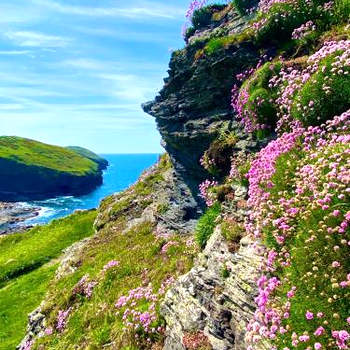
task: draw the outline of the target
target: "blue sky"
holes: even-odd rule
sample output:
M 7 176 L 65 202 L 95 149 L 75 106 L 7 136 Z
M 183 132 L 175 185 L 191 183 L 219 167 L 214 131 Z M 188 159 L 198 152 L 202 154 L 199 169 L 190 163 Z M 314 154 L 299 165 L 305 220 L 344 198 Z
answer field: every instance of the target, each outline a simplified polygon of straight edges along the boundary
M 87 147 L 99 153 L 144 153 L 161 151 L 160 138 L 153 119 L 141 111 L 140 104 L 153 98 L 163 85 L 171 50 L 182 47 L 181 28 L 189 0 L 168 1 L 160 0 L 7 0 L 0 3 L 0 112 L 1 134 L 22 136 L 58 145 L 77 145 Z

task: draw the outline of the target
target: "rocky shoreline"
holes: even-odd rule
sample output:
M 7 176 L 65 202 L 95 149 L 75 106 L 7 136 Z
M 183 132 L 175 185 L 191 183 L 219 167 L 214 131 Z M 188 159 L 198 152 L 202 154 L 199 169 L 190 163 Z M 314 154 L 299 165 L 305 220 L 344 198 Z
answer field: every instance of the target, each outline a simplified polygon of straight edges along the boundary
M 26 224 L 26 221 L 32 218 L 37 217 L 40 213 L 41 207 L 33 207 L 27 206 L 22 203 L 18 203 L 0 202 L 0 235 L 8 234 L 18 232 L 22 232 L 32 227 L 32 225 Z

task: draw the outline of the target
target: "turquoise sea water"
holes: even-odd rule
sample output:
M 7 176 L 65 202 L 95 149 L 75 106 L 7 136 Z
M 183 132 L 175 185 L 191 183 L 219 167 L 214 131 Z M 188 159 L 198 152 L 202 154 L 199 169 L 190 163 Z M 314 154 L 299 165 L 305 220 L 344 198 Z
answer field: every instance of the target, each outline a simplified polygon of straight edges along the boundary
M 26 206 L 33 206 L 41 208 L 39 216 L 25 222 L 25 224 L 44 224 L 53 219 L 59 218 L 70 214 L 78 209 L 87 209 L 96 208 L 101 200 L 105 197 L 116 192 L 122 191 L 135 182 L 143 171 L 158 161 L 159 154 L 106 154 L 101 156 L 109 161 L 110 165 L 104 172 L 103 177 L 103 184 L 95 190 L 87 195 L 76 197 L 71 196 L 59 197 L 41 201 L 35 201 L 23 203 Z

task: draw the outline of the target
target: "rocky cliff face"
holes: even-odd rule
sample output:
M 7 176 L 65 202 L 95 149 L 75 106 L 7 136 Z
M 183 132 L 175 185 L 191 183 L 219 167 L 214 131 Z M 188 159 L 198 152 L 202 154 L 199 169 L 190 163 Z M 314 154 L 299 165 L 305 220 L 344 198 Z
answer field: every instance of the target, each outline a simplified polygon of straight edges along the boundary
M 187 350 L 183 340 L 189 335 L 195 336 L 201 333 L 208 338 L 211 350 L 245 350 L 247 346 L 244 338 L 247 325 L 255 310 L 254 298 L 257 294 L 256 281 L 258 274 L 258 268 L 261 262 L 261 257 L 256 254 L 256 250 L 250 238 L 246 237 L 242 238 L 238 247 L 233 247 L 224 237 L 218 225 L 213 233 L 204 250 L 198 257 L 192 270 L 180 278 L 168 293 L 162 306 L 162 312 L 167 324 L 166 338 L 164 350 Z M 243 223 L 248 212 L 245 206 L 247 191 L 243 186 L 235 186 L 235 195 L 233 217 L 237 223 Z M 262 345 L 261 349 L 270 349 Z
M 102 184 L 102 171 L 97 171 L 84 175 L 77 175 L 60 172 L 42 167 L 26 165 L 14 162 L 15 161 L 4 159 L 0 159 L 0 166 L 1 170 L 0 177 L 0 197 L 2 201 L 20 201 L 44 199 L 61 195 L 82 195 L 90 192 L 98 186 Z
M 221 20 L 203 29 L 190 38 L 188 46 L 184 49 L 173 53 L 169 66 L 169 77 L 165 79 L 164 87 L 154 101 L 148 102 L 143 105 L 144 111 L 155 117 L 165 148 L 169 154 L 176 170 L 194 192 L 197 192 L 198 184 L 208 177 L 208 173 L 204 170 L 199 161 L 203 154 L 222 129 L 236 130 L 239 139 L 246 139 L 250 136 L 243 134 L 238 123 L 233 122 L 230 93 L 235 80 L 235 75 L 258 62 L 258 52 L 250 42 L 244 42 L 222 50 L 219 54 L 207 55 L 204 60 L 198 57 L 198 52 L 203 46 L 206 39 L 211 36 L 215 37 L 216 33 L 239 34 L 247 25 L 232 8 Z M 253 142 L 248 148 L 256 146 Z

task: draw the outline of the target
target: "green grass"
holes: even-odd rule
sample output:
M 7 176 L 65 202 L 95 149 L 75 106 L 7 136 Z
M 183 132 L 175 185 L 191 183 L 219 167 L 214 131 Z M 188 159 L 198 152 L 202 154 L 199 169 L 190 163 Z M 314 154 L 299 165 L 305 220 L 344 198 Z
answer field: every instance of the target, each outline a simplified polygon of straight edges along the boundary
M 80 155 L 91 160 L 96 163 L 101 164 L 101 166 L 105 166 L 109 163 L 106 160 L 93 152 L 85 148 L 77 146 L 69 146 L 65 148 L 75 152 Z
M 75 242 L 93 234 L 93 222 L 96 216 L 96 211 L 91 211 L 87 212 L 81 212 L 74 214 L 62 219 L 56 220 L 49 224 L 44 226 L 38 226 L 23 234 L 16 234 L 0 237 L 0 287 L 10 279 L 29 272 L 38 268 L 61 254 L 62 250 L 68 247 Z
M 201 248 L 204 248 L 211 235 L 213 234 L 215 226 L 217 225 L 216 223 L 216 219 L 218 216 L 220 212 L 220 204 L 216 202 L 213 206 L 209 207 L 199 220 L 196 229 L 196 240 L 198 244 L 199 244 Z
M 14 349 L 24 336 L 27 322 L 27 315 L 39 306 L 46 293 L 48 286 L 54 275 L 57 265 L 56 259 L 61 255 L 63 249 L 67 248 L 75 242 L 93 234 L 93 225 L 96 215 L 96 211 L 75 213 L 65 218 L 56 220 L 46 226 L 39 226 L 24 233 L 0 237 L 0 350 Z
M 24 336 L 27 323 L 27 315 L 37 307 L 38 307 L 46 292 L 48 284 L 54 275 L 57 265 L 46 266 L 46 265 L 25 275 L 12 280 L 4 288 L 0 289 L 0 350 L 12 350 L 18 345 Z
M 96 172 L 98 168 L 96 163 L 78 154 L 74 151 L 62 147 L 45 144 L 34 140 L 11 136 L 0 136 L 0 158 L 29 166 L 33 166 L 46 168 L 77 175 L 83 175 Z

